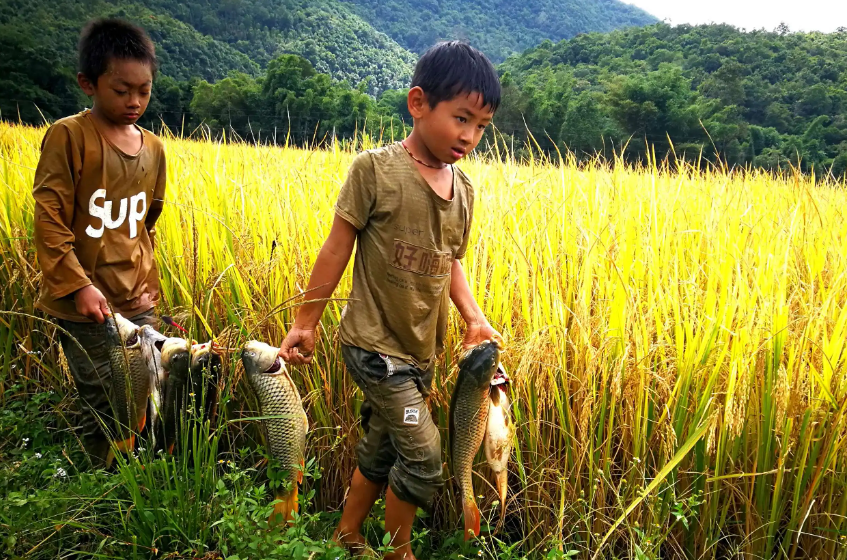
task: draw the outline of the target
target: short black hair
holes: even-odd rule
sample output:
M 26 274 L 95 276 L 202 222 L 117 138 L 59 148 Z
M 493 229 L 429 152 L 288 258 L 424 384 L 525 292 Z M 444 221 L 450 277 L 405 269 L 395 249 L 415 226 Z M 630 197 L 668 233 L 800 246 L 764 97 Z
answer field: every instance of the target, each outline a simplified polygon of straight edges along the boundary
M 153 43 L 145 31 L 139 27 L 124 20 L 113 18 L 91 20 L 82 31 L 78 45 L 79 57 L 79 71 L 95 85 L 99 77 L 107 71 L 110 60 L 114 58 L 134 60 L 149 64 L 154 77 L 158 68 L 158 64 Z
M 483 53 L 466 43 L 459 41 L 439 42 L 426 51 L 417 62 L 411 84 L 412 88 L 419 87 L 424 91 L 432 108 L 442 101 L 448 101 L 462 94 L 480 93 L 484 106 L 490 106 L 493 113 L 499 107 L 501 99 L 501 88 L 499 78 L 493 65 Z

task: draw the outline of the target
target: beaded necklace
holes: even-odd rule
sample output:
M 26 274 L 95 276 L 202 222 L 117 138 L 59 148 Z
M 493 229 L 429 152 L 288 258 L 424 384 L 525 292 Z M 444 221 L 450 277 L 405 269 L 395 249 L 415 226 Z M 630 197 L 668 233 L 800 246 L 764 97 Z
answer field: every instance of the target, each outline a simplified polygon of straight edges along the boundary
M 413 160 L 422 165 L 429 168 L 436 169 L 445 169 L 449 164 L 444 164 L 440 167 L 429 164 L 419 159 L 413 155 L 403 141 L 401 141 L 401 144 L 407 153 Z

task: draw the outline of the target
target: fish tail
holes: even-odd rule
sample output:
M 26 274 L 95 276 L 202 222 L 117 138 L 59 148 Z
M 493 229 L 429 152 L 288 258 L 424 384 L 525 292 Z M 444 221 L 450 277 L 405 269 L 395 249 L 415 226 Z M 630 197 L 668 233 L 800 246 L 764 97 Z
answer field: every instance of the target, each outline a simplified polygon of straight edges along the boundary
M 110 469 L 115 458 L 115 454 L 113 449 L 110 448 L 107 454 L 105 461 L 105 467 L 107 470 Z
M 134 448 L 135 438 L 134 434 L 125 439 L 120 441 L 115 442 L 115 446 L 119 451 L 123 453 L 128 453 Z
M 298 513 L 298 490 L 296 486 L 292 491 L 285 495 L 277 496 L 277 501 L 271 514 L 268 521 L 269 525 L 273 526 L 279 524 L 279 518 L 276 516 L 281 516 L 283 522 L 290 522 L 293 518 L 293 513 Z
M 496 484 L 498 492 L 500 504 L 500 523 L 502 523 L 505 516 L 506 508 L 506 501 L 508 489 L 508 471 L 504 469 L 500 472 L 496 474 Z
M 479 536 L 480 532 L 481 516 L 477 505 L 473 499 L 466 499 L 463 502 L 463 506 L 465 533 L 465 541 L 470 540 L 475 537 Z

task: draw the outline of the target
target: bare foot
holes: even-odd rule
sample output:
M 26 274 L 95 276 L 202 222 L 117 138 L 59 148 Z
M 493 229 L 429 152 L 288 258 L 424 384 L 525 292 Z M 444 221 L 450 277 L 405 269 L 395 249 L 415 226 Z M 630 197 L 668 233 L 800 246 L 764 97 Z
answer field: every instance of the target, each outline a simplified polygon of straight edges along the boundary
M 359 556 L 373 558 L 377 556 L 367 543 L 366 539 L 360 533 L 354 534 L 340 534 L 337 529 L 333 534 L 332 540 L 341 547 L 345 548 L 354 556 Z

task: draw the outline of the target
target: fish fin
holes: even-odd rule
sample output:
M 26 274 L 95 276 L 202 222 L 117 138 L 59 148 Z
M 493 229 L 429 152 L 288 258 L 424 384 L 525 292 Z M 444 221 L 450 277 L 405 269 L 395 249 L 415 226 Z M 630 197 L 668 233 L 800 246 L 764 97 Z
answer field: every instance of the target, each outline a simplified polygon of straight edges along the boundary
M 127 453 L 131 451 L 134 447 L 135 439 L 135 435 L 130 435 L 129 438 L 119 441 L 115 442 L 115 447 L 119 451 L 123 453 Z
M 298 484 L 303 482 L 304 473 L 305 467 L 305 460 L 301 458 L 300 464 L 300 468 L 298 474 Z
M 281 521 L 286 522 L 290 522 L 293 518 L 292 512 L 298 513 L 298 490 L 296 486 L 288 495 L 277 496 L 277 502 L 268 520 L 269 526 L 275 526 L 280 522 L 277 516 L 281 516 Z
M 467 541 L 479 536 L 480 532 L 481 518 L 480 512 L 476 503 L 472 499 L 464 501 L 463 506 L 465 533 L 464 539 Z
M 111 448 L 110 448 L 107 454 L 105 461 L 105 467 L 107 470 L 110 469 L 115 458 L 115 454 L 113 449 Z
M 508 471 L 505 469 L 496 474 L 496 483 L 500 504 L 500 524 L 502 524 L 505 517 L 506 505 L 506 501 L 508 490 Z
M 141 432 L 144 428 L 146 424 L 147 419 L 147 415 L 146 413 L 140 417 L 138 425 L 138 431 Z
M 175 447 L 175 442 L 168 445 L 168 453 L 169 455 L 173 455 L 174 445 Z

